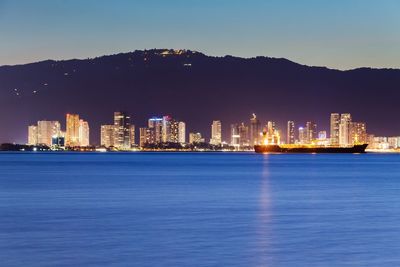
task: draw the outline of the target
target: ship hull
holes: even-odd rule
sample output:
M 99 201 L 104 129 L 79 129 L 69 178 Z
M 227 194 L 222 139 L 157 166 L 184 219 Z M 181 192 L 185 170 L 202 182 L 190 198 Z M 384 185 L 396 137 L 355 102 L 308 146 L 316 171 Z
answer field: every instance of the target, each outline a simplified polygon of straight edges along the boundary
M 285 147 L 277 145 L 255 145 L 254 148 L 256 153 L 365 153 L 365 151 L 367 144 L 361 145 L 355 145 L 351 147 L 315 147 L 301 146 Z

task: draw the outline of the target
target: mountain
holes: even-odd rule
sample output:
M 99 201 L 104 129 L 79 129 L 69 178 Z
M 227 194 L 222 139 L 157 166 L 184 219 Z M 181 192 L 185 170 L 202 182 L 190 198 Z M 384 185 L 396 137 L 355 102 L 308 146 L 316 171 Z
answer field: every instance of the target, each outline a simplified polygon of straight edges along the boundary
M 256 112 L 264 124 L 267 119 L 276 121 L 285 134 L 286 120 L 294 120 L 298 126 L 304 125 L 307 120 L 317 121 L 319 130 L 329 130 L 329 116 L 330 112 L 351 113 L 354 121 L 367 121 L 368 132 L 380 135 L 400 135 L 400 124 L 398 118 L 400 111 L 400 69 L 379 69 L 363 68 L 345 71 L 301 65 L 285 59 L 264 57 L 244 58 L 230 56 L 214 57 L 187 50 L 154 49 L 79 60 L 54 61 L 50 60 L 22 65 L 0 67 L 0 142 L 12 141 L 19 142 L 26 142 L 28 125 L 44 119 L 61 121 L 65 125 L 65 114 L 69 112 L 79 114 L 90 123 L 92 141 L 99 143 L 100 124 L 112 123 L 113 111 L 124 110 L 132 115 L 134 124 L 140 127 L 146 125 L 147 118 L 154 115 L 169 114 L 187 123 L 187 131 L 200 131 L 208 138 L 212 119 L 222 119 L 225 140 L 229 139 L 229 124 L 236 122 L 248 122 L 251 113 Z

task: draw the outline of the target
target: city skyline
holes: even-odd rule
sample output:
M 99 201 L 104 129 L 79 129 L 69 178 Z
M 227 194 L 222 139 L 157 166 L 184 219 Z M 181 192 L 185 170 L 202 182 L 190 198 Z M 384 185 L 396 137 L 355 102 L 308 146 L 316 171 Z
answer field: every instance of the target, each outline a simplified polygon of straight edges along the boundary
M 36 125 L 28 125 L 27 144 L 32 146 L 43 145 L 57 149 L 94 146 L 125 151 L 136 149 L 160 149 L 161 147 L 179 149 L 178 145 L 172 147 L 167 144 L 179 144 L 181 148 L 202 143 L 221 149 L 228 146 L 235 150 L 252 150 L 254 145 L 302 145 L 325 146 L 347 147 L 359 144 L 369 144 L 369 149 L 387 149 L 400 147 L 400 136 L 380 137 L 368 132 L 366 122 L 355 121 L 350 113 L 331 113 L 329 118 L 330 126 L 329 130 L 319 127 L 315 121 L 307 121 L 303 123 L 297 123 L 292 120 L 287 121 L 286 129 L 277 127 L 276 121 L 270 120 L 262 123 L 254 112 L 247 122 L 239 122 L 231 124 L 227 140 L 222 138 L 222 120 L 213 120 L 210 126 L 209 133 L 211 137 L 207 143 L 204 133 L 187 131 L 186 127 L 187 123 L 176 119 L 170 115 L 149 117 L 146 127 L 138 127 L 138 137 L 136 133 L 136 126 L 127 112 L 115 111 L 113 124 L 102 124 L 100 128 L 100 142 L 89 142 L 89 123 L 79 118 L 79 114 L 66 114 L 66 130 L 62 131 L 61 123 L 57 121 L 38 121 Z

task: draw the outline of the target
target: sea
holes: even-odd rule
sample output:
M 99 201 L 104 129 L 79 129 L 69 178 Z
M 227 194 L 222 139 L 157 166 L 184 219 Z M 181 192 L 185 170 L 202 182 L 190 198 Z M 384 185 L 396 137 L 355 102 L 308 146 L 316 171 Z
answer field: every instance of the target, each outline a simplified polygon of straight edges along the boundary
M 0 266 L 222 266 L 400 266 L 400 154 L 294 154 L 216 153 L 139 153 L 0 153 Z

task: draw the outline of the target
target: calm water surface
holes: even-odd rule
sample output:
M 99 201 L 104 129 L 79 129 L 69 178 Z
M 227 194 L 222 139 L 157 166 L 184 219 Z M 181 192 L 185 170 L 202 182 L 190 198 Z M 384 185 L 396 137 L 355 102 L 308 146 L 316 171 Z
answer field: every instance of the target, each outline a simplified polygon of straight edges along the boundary
M 218 153 L 159 153 L 95 154 L 73 153 L 45 154 L 37 153 L 1 153 L 0 158 L 0 266 L 256 266 L 400 266 L 400 155 L 369 154 L 363 155 L 269 155 Z

